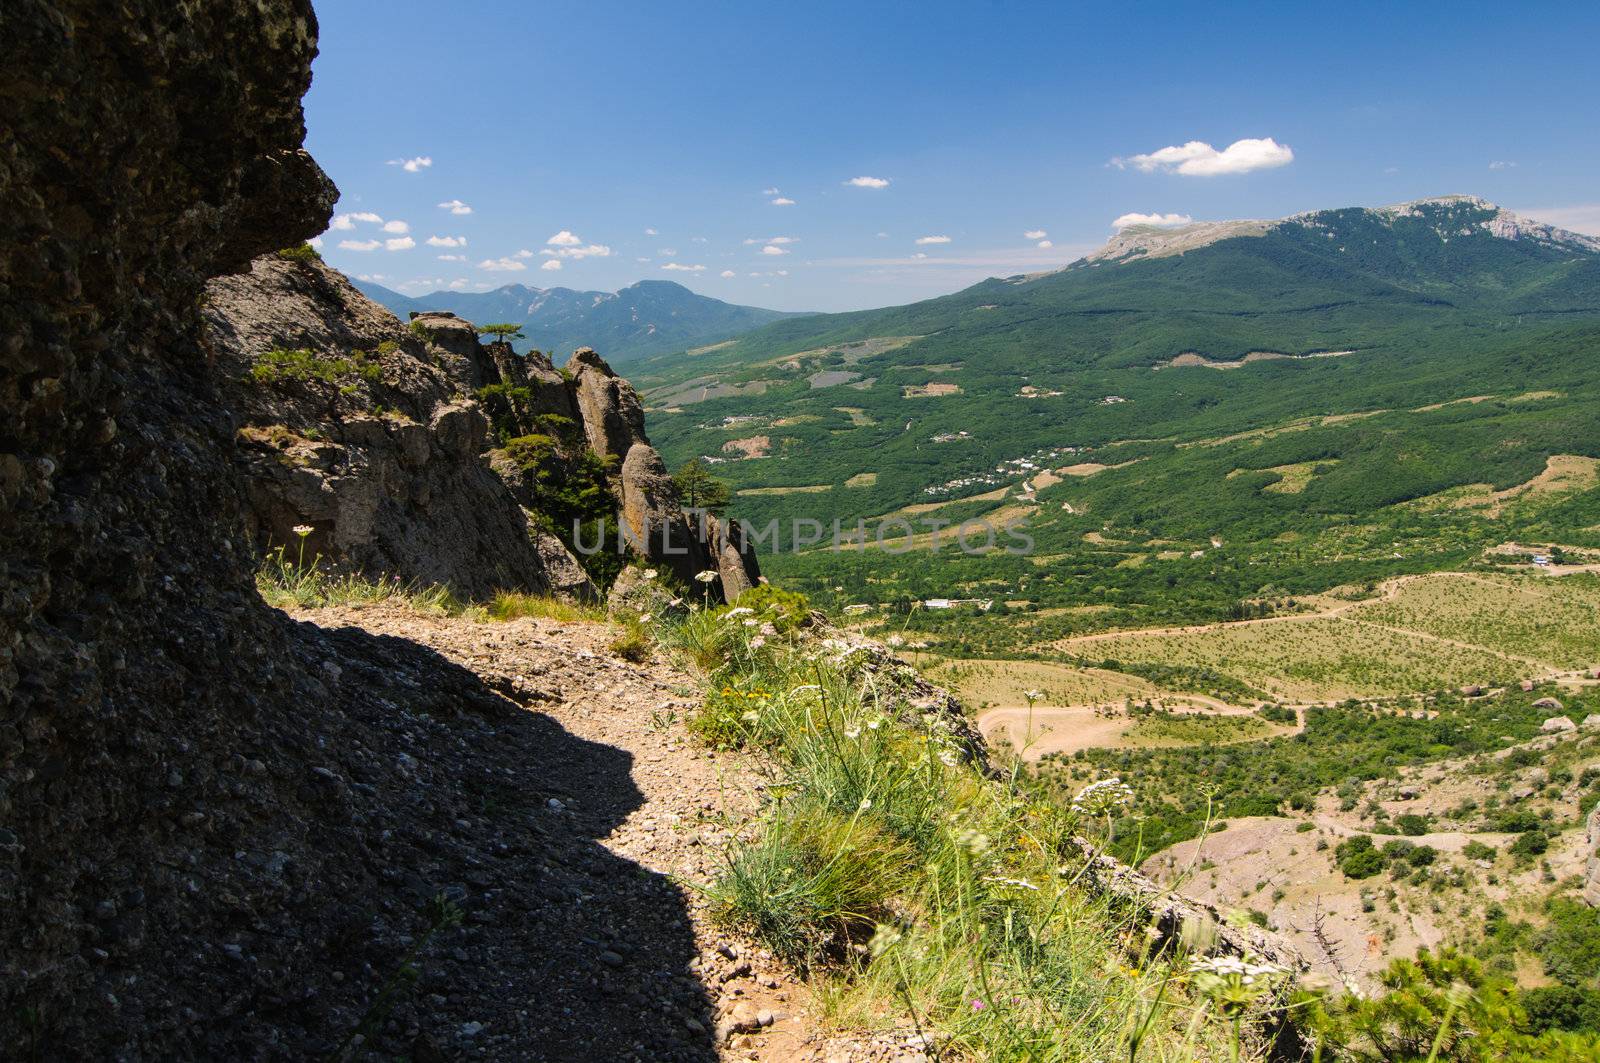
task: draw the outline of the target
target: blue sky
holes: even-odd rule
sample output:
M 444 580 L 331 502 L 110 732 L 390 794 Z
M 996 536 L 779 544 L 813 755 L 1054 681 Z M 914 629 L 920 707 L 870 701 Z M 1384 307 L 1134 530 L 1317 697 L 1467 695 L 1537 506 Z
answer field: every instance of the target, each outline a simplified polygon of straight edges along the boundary
M 1123 215 L 1173 215 L 1201 220 L 1258 217 L 1464 191 L 1572 228 L 1600 234 L 1600 4 L 1227 5 L 1111 3 L 668 3 L 328 0 L 317 5 L 322 44 L 307 102 L 308 146 L 341 188 L 340 219 L 320 245 L 330 264 L 412 294 L 452 286 L 473 290 L 513 283 L 611 291 L 640 279 L 670 279 L 728 301 L 790 309 L 840 310 L 893 304 L 953 291 L 986 277 L 1056 267 L 1103 243 Z

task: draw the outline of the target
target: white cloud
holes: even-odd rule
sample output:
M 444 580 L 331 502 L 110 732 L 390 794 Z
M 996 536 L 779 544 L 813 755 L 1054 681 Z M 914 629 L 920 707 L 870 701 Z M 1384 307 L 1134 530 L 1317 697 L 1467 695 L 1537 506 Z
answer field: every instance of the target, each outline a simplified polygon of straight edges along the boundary
M 443 236 L 435 235 L 430 237 L 425 241 L 429 246 L 454 248 L 466 246 L 468 240 L 463 236 Z
M 782 247 L 771 244 L 762 247 L 761 254 L 769 256 L 777 256 L 790 253 Z
M 780 196 L 771 200 L 772 205 L 782 206 L 795 205 L 796 201 L 790 198 Z
M 1117 230 L 1136 225 L 1163 227 L 1176 227 L 1190 224 L 1194 221 L 1190 215 L 1174 213 L 1143 213 L 1131 212 L 1120 216 L 1112 222 L 1113 229 Z
M 1037 230 L 1031 230 L 1024 233 L 1025 238 L 1031 240 L 1038 240 L 1043 239 L 1049 235 L 1046 230 L 1039 229 Z
M 469 281 L 465 278 L 458 278 L 451 281 L 448 286 L 449 288 L 458 290 L 468 287 Z
M 1244 173 L 1288 165 L 1294 158 L 1292 150 L 1270 138 L 1240 139 L 1220 151 L 1204 141 L 1191 141 L 1181 146 L 1169 146 L 1150 153 L 1112 159 L 1112 164 L 1120 168 L 1132 167 L 1142 172 L 1174 173 L 1187 176 L 1212 176 Z
M 439 208 L 448 210 L 455 215 L 468 215 L 473 213 L 473 209 L 458 198 L 437 204 Z
M 724 270 L 718 275 L 722 278 L 726 279 L 735 277 L 736 275 L 733 270 Z
M 636 262 L 643 263 L 647 263 L 653 260 L 649 256 L 640 256 L 636 258 Z
M 875 234 L 877 238 L 888 238 L 890 234 L 884 231 L 880 231 Z
M 869 176 L 856 176 L 842 183 L 848 186 L 873 189 L 882 189 L 890 186 L 890 180 Z
M 1053 247 L 1053 242 L 1048 239 L 1038 240 L 1036 244 L 1037 248 L 1047 249 Z
M 564 247 L 581 245 L 583 241 L 569 230 L 562 230 L 549 238 L 546 242 L 547 246 Z
M 363 252 L 375 250 L 383 244 L 381 240 L 358 240 L 348 239 L 340 242 L 339 247 L 344 250 L 359 251 Z
M 525 259 L 534 257 L 534 252 L 527 249 L 521 249 L 516 252 L 514 257 L 521 259 Z
M 330 223 L 330 228 L 335 230 L 346 231 L 354 230 L 357 222 L 379 224 L 384 220 L 378 214 L 370 212 L 354 212 L 334 215 Z
M 692 272 L 703 272 L 706 268 L 704 265 L 698 264 L 691 265 L 674 262 L 667 262 L 660 267 L 667 271 Z
M 544 271 L 560 271 L 563 267 L 563 262 L 558 257 L 544 260 L 540 268 Z
M 644 235 L 650 236 L 654 236 L 658 235 L 658 231 L 654 227 L 644 229 Z
M 439 261 L 458 262 L 466 262 L 466 256 L 457 254 L 443 254 L 436 256 Z
M 541 255 L 578 260 L 591 257 L 609 257 L 613 250 L 608 246 L 593 244 L 578 246 L 582 242 L 570 233 L 564 231 L 551 238 L 549 244 L 560 240 L 561 244 L 555 250 L 548 247 L 540 251 Z M 564 238 L 573 237 L 570 243 Z
M 762 244 L 786 245 L 798 242 L 797 238 L 786 236 L 774 236 L 766 238 L 747 238 L 742 242 L 747 246 Z
M 927 259 L 928 255 L 924 252 L 915 252 L 911 257 L 918 260 Z
M 323 238 L 320 236 L 316 236 L 307 241 L 308 244 L 315 249 L 320 249 L 323 245 Z
M 661 256 L 670 258 L 676 256 L 678 252 L 676 249 L 668 248 L 662 248 L 657 251 Z
M 390 238 L 385 241 L 385 249 L 392 252 L 413 249 L 416 245 L 416 241 L 408 235 L 402 237 Z
M 914 243 L 919 246 L 950 244 L 951 238 L 945 235 L 931 235 L 917 238 Z
M 387 279 L 386 275 L 380 274 L 358 274 L 357 279 L 362 281 L 375 282 L 382 281 Z
M 1518 164 L 1514 161 L 1495 160 L 1490 162 L 1488 166 L 1489 170 L 1502 170 L 1510 168 L 1515 168 Z
M 383 231 L 395 234 L 403 234 L 409 232 L 409 227 L 408 223 L 398 220 L 391 220 L 383 224 Z
M 764 189 L 762 194 L 770 197 L 780 195 L 780 190 L 776 187 L 770 187 L 765 189 Z
M 414 173 L 431 166 L 433 162 L 432 158 L 428 156 L 418 156 L 413 158 L 403 159 L 393 159 L 388 161 L 388 165 L 397 165 L 407 172 Z
M 490 272 L 513 271 L 522 271 L 527 268 L 524 262 L 513 258 L 503 257 L 497 259 L 487 259 L 480 262 L 477 267 Z

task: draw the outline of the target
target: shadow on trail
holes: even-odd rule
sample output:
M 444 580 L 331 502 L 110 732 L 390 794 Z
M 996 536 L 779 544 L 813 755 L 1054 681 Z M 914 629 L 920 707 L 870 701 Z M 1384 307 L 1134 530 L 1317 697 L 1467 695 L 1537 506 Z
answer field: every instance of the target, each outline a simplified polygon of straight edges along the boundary
M 342 875 L 333 866 L 304 920 L 315 925 L 327 911 L 356 930 L 384 927 L 363 947 L 333 951 L 328 966 L 297 972 L 339 996 L 341 988 L 362 987 L 347 1003 L 327 1010 L 322 1038 L 336 1046 L 351 1029 L 372 1025 L 371 1057 L 567 1060 L 714 1060 L 713 1013 L 707 994 L 687 966 L 697 953 L 685 897 L 669 880 L 597 844 L 644 802 L 632 778 L 633 757 L 625 751 L 575 737 L 546 715 L 515 705 L 489 690 L 475 674 L 417 643 L 347 627 L 329 631 L 298 623 L 294 632 L 319 654 L 332 650 L 340 667 L 339 688 L 365 763 L 348 763 L 355 832 L 365 859 Z M 427 924 L 421 912 L 441 892 L 461 907 L 463 922 L 431 934 L 414 964 L 416 976 L 384 1019 L 374 1022 L 372 1005 Z

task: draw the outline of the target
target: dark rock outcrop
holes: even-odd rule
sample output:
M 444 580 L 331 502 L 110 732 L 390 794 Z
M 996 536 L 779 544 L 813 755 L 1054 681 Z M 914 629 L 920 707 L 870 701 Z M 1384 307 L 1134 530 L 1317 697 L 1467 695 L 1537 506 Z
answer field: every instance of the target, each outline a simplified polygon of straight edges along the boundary
M 404 327 L 385 309 L 358 292 L 341 274 L 315 261 L 259 257 L 246 274 L 218 278 L 207 285 L 205 316 L 229 401 L 244 422 L 237 435 L 248 490 L 250 531 L 262 549 L 287 544 L 298 552 L 297 525 L 314 528 L 304 542 L 306 554 L 378 577 L 449 586 L 463 597 L 482 598 L 498 590 L 541 591 L 572 588 L 569 569 L 576 566 L 556 541 L 542 544 L 529 534 L 529 517 L 481 458 L 490 443 L 488 418 L 461 383 L 485 377 L 475 334 L 466 322 L 434 322 L 425 334 Z M 547 558 L 563 570 L 562 580 L 551 580 Z M 424 335 L 442 339 L 448 347 L 425 341 Z
M 232 854 L 281 850 L 310 857 L 293 878 L 315 871 L 308 758 L 275 793 L 272 780 L 243 781 L 243 763 L 300 741 L 283 722 L 293 707 L 319 701 L 318 683 L 291 651 L 286 621 L 261 603 L 252 586 L 257 552 L 242 531 L 246 504 L 231 461 L 232 435 L 197 311 L 205 280 L 323 229 L 337 192 L 300 146 L 317 24 L 305 0 L 222 0 L 186 7 L 152 0 L 29 2 L 0 5 L 0 494 L 0 911 L 0 1044 L 49 1058 L 200 1056 L 220 1025 L 251 1026 L 237 994 L 249 984 L 215 977 L 206 953 L 271 893 Z M 236 1054 L 246 1055 L 268 1043 L 246 1035 Z M 275 887 L 283 897 L 300 889 L 287 879 Z
M 259 600 L 252 505 L 201 304 L 205 282 L 322 230 L 337 192 L 299 147 L 317 23 L 306 0 L 24 0 L 0 5 L 0 479 L 0 973 L 0 1056 L 45 1059 L 327 1059 L 359 1032 L 371 1054 L 435 1058 L 464 1051 L 573 1058 L 714 1059 L 704 995 L 693 984 L 669 1004 L 649 976 L 676 984 L 695 948 L 676 889 L 595 845 L 638 805 L 625 755 L 575 738 L 496 693 L 471 672 L 407 640 L 295 623 Z M 452 382 L 400 426 L 354 417 L 343 447 L 390 447 L 400 464 L 479 445 L 484 418 Z M 604 993 L 572 962 L 609 928 L 653 958 L 640 974 L 652 997 L 595 1015 Z M 419 962 L 423 996 L 398 995 L 388 1027 L 362 1027 L 443 904 L 465 908 L 465 925 L 441 931 Z M 543 790 L 564 776 L 604 778 L 609 799 L 552 831 L 533 821 Z M 584 891 L 625 878 L 638 884 L 627 907 Z M 311 320 L 304 328 L 341 343 L 340 320 Z M 468 1045 L 487 1020 L 493 1036 Z

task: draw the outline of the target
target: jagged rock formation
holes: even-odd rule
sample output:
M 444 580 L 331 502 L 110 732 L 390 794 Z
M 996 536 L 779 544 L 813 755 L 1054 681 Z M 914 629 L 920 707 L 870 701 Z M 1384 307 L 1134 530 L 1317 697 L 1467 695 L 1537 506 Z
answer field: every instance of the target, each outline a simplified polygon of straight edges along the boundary
M 489 420 L 464 386 L 487 375 L 471 328 L 439 328 L 453 343 L 433 347 L 320 262 L 267 255 L 255 260 L 246 274 L 216 278 L 206 288 L 205 317 L 229 401 L 244 423 L 236 434 L 247 483 L 251 533 L 262 549 L 285 544 L 298 554 L 297 525 L 314 528 L 304 542 L 307 557 L 320 556 L 374 576 L 449 586 L 464 597 L 483 597 L 497 590 L 576 590 L 562 544 L 530 528 L 530 519 L 481 457 L 489 444 Z M 562 577 L 552 579 L 545 557 L 553 559 Z
M 709 567 L 718 569 L 723 595 L 735 597 L 759 577 L 740 534 L 708 516 L 703 527 L 683 510 L 670 476 L 645 435 L 643 410 L 635 392 L 592 349 L 581 349 L 563 374 L 542 354 L 519 355 L 505 342 L 482 344 L 473 325 L 448 313 L 418 314 L 407 327 L 311 255 L 258 257 L 246 274 L 216 278 L 206 287 L 205 316 L 229 400 L 244 422 L 236 434 L 248 486 L 251 535 L 263 550 L 285 544 L 298 557 L 297 527 L 311 526 L 305 554 L 369 574 L 449 586 L 464 597 L 483 597 L 499 589 L 551 591 L 588 599 L 597 593 L 582 563 L 558 536 L 568 515 L 546 512 L 549 486 L 582 472 L 584 450 L 614 463 L 609 482 L 618 522 L 625 524 L 624 550 L 669 568 L 684 583 Z M 515 461 L 505 439 L 536 439 L 549 444 L 542 461 Z

